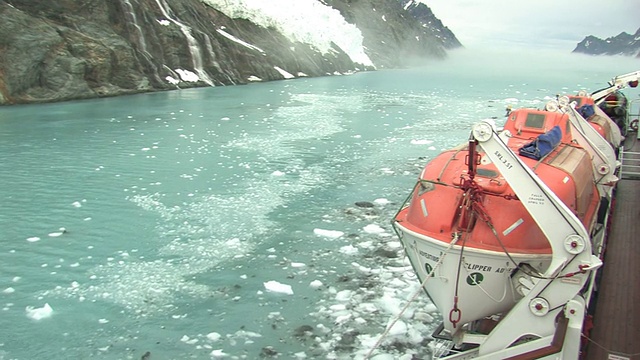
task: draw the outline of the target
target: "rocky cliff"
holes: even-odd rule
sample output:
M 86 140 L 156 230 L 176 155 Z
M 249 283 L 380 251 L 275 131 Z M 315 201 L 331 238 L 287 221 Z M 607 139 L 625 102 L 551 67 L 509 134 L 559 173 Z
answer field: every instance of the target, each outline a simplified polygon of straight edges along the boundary
M 315 76 L 405 66 L 412 57 L 445 57 L 446 49 L 461 46 L 454 35 L 440 23 L 425 5 L 386 0 L 304 0 L 314 6 L 311 13 L 302 13 L 291 21 L 309 22 L 312 18 L 327 19 L 327 23 L 313 23 L 313 31 L 293 31 L 289 25 L 274 21 L 274 14 L 265 14 L 266 9 L 273 11 L 274 6 L 260 10 L 229 6 L 244 0 L 0 0 L 0 104 L 58 101 L 200 86 L 236 85 L 254 81 L 267 81 L 302 76 Z M 332 32 L 335 39 L 347 33 L 341 42 L 325 38 Z M 290 9 L 274 9 L 291 14 L 297 14 Z M 361 53 L 353 52 L 359 47 Z
M 583 53 L 591 55 L 620 55 L 640 57 L 640 27 L 634 35 L 623 32 L 616 36 L 603 40 L 594 36 L 588 36 L 579 43 L 573 51 L 575 53 Z

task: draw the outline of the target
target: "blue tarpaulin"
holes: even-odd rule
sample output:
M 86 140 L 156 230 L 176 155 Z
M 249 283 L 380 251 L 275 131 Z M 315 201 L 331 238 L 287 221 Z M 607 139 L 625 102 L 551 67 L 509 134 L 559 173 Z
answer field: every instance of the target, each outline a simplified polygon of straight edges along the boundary
M 559 144 L 562 137 L 562 130 L 558 125 L 551 129 L 551 130 L 544 134 L 539 135 L 535 140 L 525 145 L 519 149 L 519 154 L 523 156 L 537 160 L 539 160 L 543 157 L 549 153 Z
M 588 119 L 590 117 L 595 114 L 595 109 L 594 111 L 593 105 L 585 105 L 579 108 L 578 107 L 578 111 L 584 119 Z

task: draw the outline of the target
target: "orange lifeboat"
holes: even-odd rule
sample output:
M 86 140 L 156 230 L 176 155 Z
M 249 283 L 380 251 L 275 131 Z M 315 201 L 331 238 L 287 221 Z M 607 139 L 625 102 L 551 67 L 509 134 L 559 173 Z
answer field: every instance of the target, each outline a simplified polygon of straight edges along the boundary
M 432 336 L 449 345 L 433 356 L 441 359 L 568 358 L 578 358 L 586 309 L 594 292 L 596 270 L 601 266 L 609 211 L 617 181 L 615 150 L 621 135 L 610 119 L 596 104 L 628 83 L 640 79 L 640 71 L 613 78 L 608 87 L 589 95 L 584 94 L 547 103 L 544 110 L 520 109 L 509 112 L 502 131 L 488 120 L 474 125 L 468 142 L 438 155 L 425 166 L 409 197 L 394 218 L 393 226 L 424 289 L 441 313 L 443 323 Z
M 395 218 L 394 226 L 405 248 L 407 254 L 427 293 L 443 316 L 443 334 L 449 338 L 473 331 L 488 319 L 508 312 L 525 296 L 531 292 L 539 278 L 553 265 L 555 256 L 549 233 L 539 226 L 539 215 L 534 219 L 530 208 L 551 206 L 566 208 L 564 216 L 576 218 L 573 228 L 581 228 L 586 242 L 595 228 L 601 198 L 594 182 L 593 166 L 589 152 L 575 142 L 568 115 L 558 112 L 529 109 L 520 109 L 510 112 L 500 138 L 505 150 L 484 151 L 477 140 L 442 153 L 429 162 L 422 172 L 407 205 L 402 208 Z M 528 168 L 524 176 L 537 177 L 541 187 L 558 202 L 554 206 L 548 197 L 533 192 L 521 198 L 501 169 L 512 169 L 517 165 Z M 580 241 L 565 241 L 565 247 L 588 248 L 590 253 L 590 244 Z M 583 259 L 583 264 L 572 264 L 578 274 L 589 261 Z M 542 296 L 536 306 L 551 307 Z M 562 276 L 573 277 L 573 273 L 565 272 Z M 579 281 L 584 285 L 586 276 Z M 513 158 L 506 156 L 510 151 Z
M 596 105 L 593 98 L 584 94 L 585 95 L 568 96 L 570 102 L 575 103 L 575 107 L 580 114 L 613 148 L 618 148 L 620 144 L 620 131 L 617 126 L 609 116 Z

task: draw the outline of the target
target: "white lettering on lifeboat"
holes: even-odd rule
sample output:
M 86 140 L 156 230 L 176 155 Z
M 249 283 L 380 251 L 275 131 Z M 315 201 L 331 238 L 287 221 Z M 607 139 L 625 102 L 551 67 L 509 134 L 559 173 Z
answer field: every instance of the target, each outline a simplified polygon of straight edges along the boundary
M 439 261 L 440 259 L 440 257 L 423 251 L 421 250 L 419 250 L 419 254 L 429 260 L 435 261 Z
M 467 262 L 467 269 L 473 271 L 481 271 L 490 272 L 492 268 L 491 266 L 482 265 L 478 264 L 468 264 Z

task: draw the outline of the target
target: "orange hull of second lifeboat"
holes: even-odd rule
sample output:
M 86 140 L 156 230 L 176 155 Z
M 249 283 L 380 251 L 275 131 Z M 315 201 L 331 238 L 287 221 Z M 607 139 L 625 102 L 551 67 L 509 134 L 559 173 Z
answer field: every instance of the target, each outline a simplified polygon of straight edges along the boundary
M 569 96 L 569 100 L 576 103 L 576 108 L 581 114 L 597 132 L 615 148 L 618 146 L 615 144 L 612 126 L 616 126 L 614 122 L 605 115 L 600 115 L 595 112 L 596 105 L 593 98 L 586 96 Z M 584 107 L 591 107 L 592 111 L 579 111 Z
M 468 148 L 463 147 L 444 152 L 435 158 L 425 167 L 415 188 L 409 206 L 401 210 L 396 218 L 396 224 L 409 259 L 423 282 L 435 267 L 434 276 L 426 281 L 425 289 L 442 314 L 445 329 L 453 334 L 462 324 L 509 310 L 526 289 L 521 289 L 519 284 L 512 281 L 511 276 L 514 269 L 523 262 L 543 273 L 548 265 L 551 255 L 551 248 L 547 239 L 509 185 L 491 162 L 481 152 L 471 187 L 469 185 Z M 515 151 L 536 136 L 558 124 L 563 130 L 563 142 L 541 161 L 525 158 L 521 158 L 578 217 L 588 230 L 593 225 L 599 204 L 599 197 L 592 179 L 591 159 L 585 150 L 572 144 L 566 115 L 527 109 L 512 112 L 505 126 L 514 135 L 507 145 Z M 533 124 L 525 119 L 530 112 L 538 116 L 538 128 L 527 129 Z M 449 246 L 455 237 L 457 244 Z M 545 118 L 540 124 L 539 117 Z M 526 202 L 536 202 L 534 198 Z

